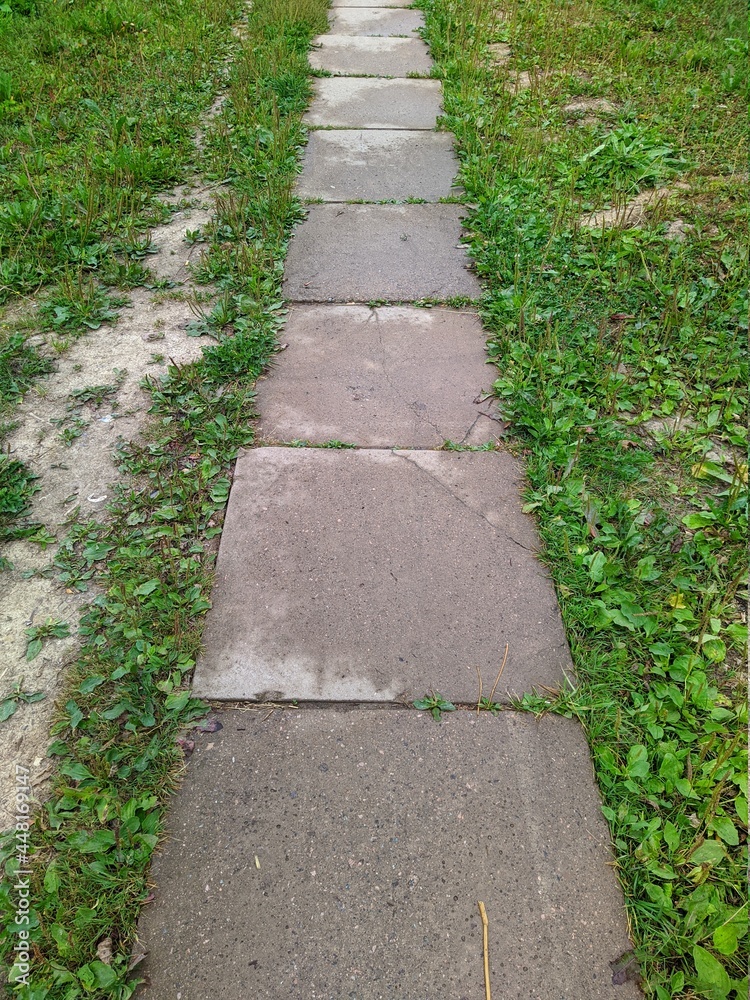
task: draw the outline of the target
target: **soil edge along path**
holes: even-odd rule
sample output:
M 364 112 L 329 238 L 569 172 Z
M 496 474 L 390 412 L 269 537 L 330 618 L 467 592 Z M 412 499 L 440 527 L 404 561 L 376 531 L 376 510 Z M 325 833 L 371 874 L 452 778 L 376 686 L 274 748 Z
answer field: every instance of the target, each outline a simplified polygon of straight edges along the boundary
M 636 1000 L 635 984 L 613 985 L 612 967 L 631 946 L 585 740 L 577 723 L 508 711 L 511 700 L 540 685 L 558 689 L 571 677 L 571 663 L 552 586 L 539 559 L 533 523 L 521 512 L 519 464 L 498 446 L 498 416 L 482 397 L 489 384 L 480 325 L 472 308 L 481 291 L 461 244 L 461 205 L 439 201 L 454 194 L 455 159 L 445 135 L 436 131 L 441 85 L 422 77 L 428 57 L 416 10 L 333 5 L 329 34 L 317 40 L 313 65 L 333 75 L 318 79 L 307 120 L 312 130 L 298 189 L 316 200 L 289 246 L 284 291 L 291 303 L 283 350 L 275 372 L 259 385 L 261 446 L 240 454 L 220 548 L 213 602 L 193 683 L 196 695 L 236 705 L 220 713 L 222 732 L 199 738 L 169 825 L 171 837 L 154 867 L 155 897 L 138 928 L 148 955 L 142 997 L 229 1000 L 245 995 L 261 998 L 475 998 L 485 989 L 480 899 L 489 917 L 490 973 L 497 996 L 573 1000 Z M 450 709 L 476 704 L 483 691 L 494 712 Z M 439 723 L 409 706 L 414 701 L 436 708 Z

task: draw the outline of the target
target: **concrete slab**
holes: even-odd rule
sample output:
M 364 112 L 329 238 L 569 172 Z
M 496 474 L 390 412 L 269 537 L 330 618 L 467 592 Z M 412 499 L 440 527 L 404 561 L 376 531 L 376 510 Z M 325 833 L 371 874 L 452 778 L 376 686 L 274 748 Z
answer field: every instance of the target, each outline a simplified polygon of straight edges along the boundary
M 480 402 L 480 391 L 490 386 L 494 376 L 487 366 L 482 325 L 475 314 L 456 310 L 395 307 L 371 309 L 364 306 L 298 306 L 291 308 L 283 335 L 288 344 L 269 377 L 259 381 L 257 402 L 262 416 L 257 439 L 266 444 L 300 439 L 319 444 L 337 440 L 368 447 L 438 448 L 447 440 L 477 446 L 498 439 L 499 425 L 493 418 L 497 408 L 491 400 Z
M 404 36 L 413 37 L 424 24 L 424 18 L 421 11 L 372 6 L 367 8 L 335 8 L 332 12 L 333 16 L 330 25 L 330 34 L 394 36 Z
M 308 218 L 296 229 L 287 257 L 283 289 L 286 299 L 302 302 L 364 302 L 375 301 L 407 302 L 426 298 L 444 299 L 456 296 L 478 299 L 481 290 L 476 276 L 467 269 L 469 261 L 460 243 L 462 206 L 452 204 L 386 205 L 331 205 L 310 205 Z
M 416 38 L 384 37 L 363 37 L 352 35 L 338 35 L 331 34 L 317 37 L 309 56 L 310 66 L 336 74 L 359 76 L 372 75 L 376 76 L 405 77 L 410 73 L 429 74 L 432 64 L 427 45 L 421 40 Z
M 332 450 L 270 447 L 240 453 L 218 557 L 215 587 L 204 636 L 205 650 L 193 675 L 196 695 L 223 700 L 263 700 L 410 701 L 433 687 L 458 702 L 473 702 L 478 695 L 477 666 L 490 687 L 500 667 L 506 642 L 510 652 L 496 698 L 507 692 L 519 694 L 539 684 L 556 687 L 571 666 L 553 587 L 534 553 L 537 540 L 531 519 L 521 512 L 522 471 L 511 455 L 495 452 Z
M 439 81 L 415 79 L 402 80 L 346 78 L 319 78 L 313 81 L 315 96 L 303 119 L 308 125 L 323 127 L 377 129 L 434 129 L 438 116 L 441 112 L 441 86 Z
M 311 132 L 305 149 L 302 172 L 297 183 L 297 193 L 304 198 L 319 198 L 331 202 L 358 200 L 374 201 L 418 197 L 427 201 L 436 201 L 458 189 L 452 185 L 458 169 L 458 162 L 453 152 L 452 137 L 447 133 L 401 130 L 322 130 Z
M 350 7 L 350 8 L 373 7 L 373 0 L 332 0 L 331 8 Z M 397 8 L 404 8 L 412 6 L 414 0 L 388 0 L 388 2 L 379 3 L 378 7 Z
M 138 934 L 149 953 L 143 967 L 150 982 L 138 994 L 146 1000 L 237 1000 L 240 996 L 267 1000 L 393 1000 L 476 1000 L 484 995 L 482 932 L 477 902 L 484 901 L 489 919 L 489 958 L 493 994 L 506 1000 L 642 1000 L 634 983 L 613 986 L 610 964 L 630 949 L 622 901 L 584 737 L 573 721 L 507 713 L 494 718 L 463 711 L 438 724 L 414 711 L 334 710 L 221 712 L 222 731 L 198 738 L 184 785 L 174 801 L 168 826 L 172 837 L 154 864 L 155 901 L 143 911 Z

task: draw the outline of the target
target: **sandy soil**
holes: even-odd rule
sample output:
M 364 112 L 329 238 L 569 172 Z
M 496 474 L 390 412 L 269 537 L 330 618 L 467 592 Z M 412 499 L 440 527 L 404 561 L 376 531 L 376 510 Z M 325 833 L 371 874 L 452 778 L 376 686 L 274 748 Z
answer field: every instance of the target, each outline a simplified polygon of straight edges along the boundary
M 114 458 L 117 441 L 137 439 L 146 419 L 149 398 L 138 385 L 144 377 L 161 375 L 170 361 L 185 364 L 200 357 L 202 340 L 186 336 L 186 326 L 197 317 L 185 299 L 193 292 L 189 265 L 200 257 L 201 245 L 188 245 L 184 238 L 186 229 L 197 230 L 211 218 L 212 190 L 207 188 L 181 189 L 167 202 L 190 205 L 175 212 L 169 223 L 152 230 L 152 240 L 158 251 L 144 262 L 155 275 L 178 283 L 170 292 L 156 293 L 139 287 L 129 293 L 130 305 L 122 309 L 117 323 L 86 334 L 57 359 L 57 370 L 28 393 L 17 414 L 17 426 L 8 439 L 11 454 L 28 465 L 39 478 L 30 518 L 41 522 L 60 540 L 66 535 L 66 520 L 79 507 L 81 520 L 106 517 L 107 502 L 118 473 Z M 13 569 L 0 574 L 0 701 L 12 694 L 18 684 L 24 692 L 45 692 L 45 700 L 30 704 L 20 704 L 14 716 L 0 724 L 0 830 L 10 824 L 16 763 L 32 768 L 32 784 L 38 799 L 43 799 L 51 765 L 46 756 L 56 697 L 61 693 L 67 665 L 75 658 L 78 645 L 75 635 L 80 614 L 94 595 L 67 591 L 53 576 L 41 575 L 54 559 L 55 546 L 42 551 L 37 544 L 18 541 L 4 548 Z M 51 618 L 70 623 L 71 638 L 48 640 L 39 656 L 27 663 L 25 629 Z M 70 393 L 85 387 L 116 384 L 120 387 L 99 406 L 85 403 L 72 412 Z M 86 423 L 83 433 L 67 446 L 60 436 L 61 427 L 52 422 L 73 415 Z

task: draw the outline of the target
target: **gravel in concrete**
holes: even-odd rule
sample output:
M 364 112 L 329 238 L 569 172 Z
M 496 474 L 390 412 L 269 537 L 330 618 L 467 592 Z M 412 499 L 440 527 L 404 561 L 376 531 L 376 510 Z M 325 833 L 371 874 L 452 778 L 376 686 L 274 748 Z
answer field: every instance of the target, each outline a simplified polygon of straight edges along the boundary
M 309 54 L 309 61 L 313 68 L 343 75 L 405 77 L 410 73 L 429 73 L 432 63 L 427 46 L 421 39 L 393 37 L 362 37 L 342 34 L 321 36 L 315 39 L 314 47 Z
M 320 78 L 314 81 L 314 98 L 304 118 L 308 125 L 322 127 L 374 129 L 434 129 L 438 116 L 441 112 L 441 84 L 435 80 L 351 78 Z
M 459 166 L 453 152 L 451 135 L 445 133 L 398 130 L 347 130 L 313 131 L 304 152 L 303 169 L 297 184 L 297 193 L 304 198 L 319 198 L 331 202 L 341 202 L 360 199 L 369 201 L 405 199 L 415 197 L 428 201 L 436 201 L 454 191 L 453 182 Z
M 367 447 L 440 448 L 446 440 L 477 446 L 498 439 L 500 424 L 493 418 L 497 410 L 491 399 L 480 403 L 480 393 L 492 384 L 492 372 L 486 367 L 485 334 L 476 314 L 456 310 L 395 307 L 371 309 L 364 306 L 292 306 L 283 333 L 288 344 L 270 375 L 259 382 L 257 400 L 261 417 L 257 440 L 269 444 L 299 439 L 321 444 L 335 439 Z
M 469 261 L 460 243 L 462 206 L 450 204 L 390 205 L 329 205 L 310 205 L 308 218 L 296 229 L 287 257 L 283 289 L 286 299 L 303 302 L 328 302 L 413 301 L 425 298 L 444 299 L 456 296 L 479 298 L 481 289 L 475 275 L 467 269 Z
M 267 447 L 240 453 L 222 537 L 202 653 L 194 677 L 195 694 L 215 699 L 374 701 L 412 700 L 432 687 L 459 702 L 477 699 L 477 666 L 490 687 L 500 667 L 506 642 L 510 650 L 497 696 L 528 691 L 535 685 L 559 686 L 570 661 L 552 583 L 534 554 L 537 542 L 532 520 L 520 511 L 521 468 L 509 454 L 494 452 L 335 450 Z
M 391 9 L 372 6 L 368 8 L 335 8 L 330 27 L 330 34 L 336 34 L 388 36 L 403 36 L 414 37 L 416 33 L 424 24 L 423 14 L 417 10 Z
M 439 724 L 414 711 L 339 710 L 219 712 L 223 730 L 196 738 L 196 749 L 168 821 L 171 837 L 153 869 L 157 897 L 140 918 L 139 936 L 149 952 L 144 968 L 151 984 L 142 990 L 143 1000 L 295 1000 L 477 1000 L 484 997 L 482 931 L 477 902 L 484 901 L 489 919 L 489 954 L 493 995 L 504 1000 L 641 1000 L 633 983 L 613 987 L 611 964 L 630 948 L 623 908 L 585 740 L 579 726 L 569 720 L 505 713 L 495 718 L 461 711 Z

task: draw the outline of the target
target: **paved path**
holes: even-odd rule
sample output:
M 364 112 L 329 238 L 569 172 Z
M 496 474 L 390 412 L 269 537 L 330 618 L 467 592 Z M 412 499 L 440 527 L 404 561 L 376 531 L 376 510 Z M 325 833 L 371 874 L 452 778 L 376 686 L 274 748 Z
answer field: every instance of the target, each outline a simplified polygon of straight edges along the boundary
M 333 8 L 331 29 L 311 55 L 312 64 L 334 75 L 319 79 L 307 120 L 313 127 L 298 190 L 314 203 L 290 246 L 284 285 L 291 308 L 278 368 L 260 387 L 260 445 L 239 457 L 219 556 L 214 601 L 193 686 L 198 695 L 257 706 L 223 711 L 221 732 L 201 736 L 171 818 L 172 839 L 155 866 L 156 900 L 141 922 L 151 985 L 142 994 L 155 1000 L 286 998 L 458 1000 L 485 996 L 478 899 L 487 904 L 494 996 L 546 1000 L 634 1000 L 636 987 L 612 985 L 611 965 L 630 945 L 585 741 L 574 722 L 503 712 L 498 717 L 461 710 L 438 723 L 406 706 L 431 689 L 465 705 L 488 693 L 505 659 L 497 700 L 562 683 L 572 668 L 553 589 L 538 559 L 534 524 L 520 511 L 521 469 L 506 453 L 438 450 L 447 439 L 464 446 L 493 442 L 497 428 L 480 324 L 471 308 L 415 307 L 427 300 L 476 300 L 480 291 L 461 244 L 461 206 L 439 201 L 455 193 L 456 164 L 448 135 L 433 131 L 440 108 L 440 84 L 407 74 L 429 72 L 429 54 L 417 33 L 422 15 L 399 4 L 378 9 L 350 0 Z M 303 705 L 283 711 L 258 704 L 283 700 Z M 352 450 L 314 448 L 333 440 L 357 446 Z

